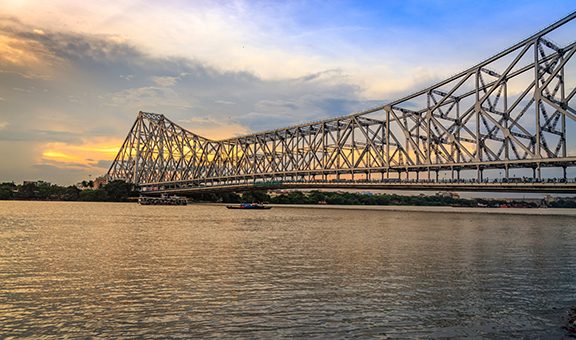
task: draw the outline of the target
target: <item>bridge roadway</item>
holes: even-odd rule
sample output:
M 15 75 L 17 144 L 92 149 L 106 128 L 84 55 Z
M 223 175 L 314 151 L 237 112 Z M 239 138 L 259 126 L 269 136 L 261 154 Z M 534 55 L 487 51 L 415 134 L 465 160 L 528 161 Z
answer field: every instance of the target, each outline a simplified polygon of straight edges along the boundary
M 576 166 L 576 157 L 571 157 L 531 160 L 512 160 L 504 162 L 470 162 L 466 164 L 432 164 L 392 168 L 365 169 L 353 171 L 349 169 L 340 169 L 308 171 L 299 171 L 280 173 L 268 173 L 196 179 L 190 180 L 149 183 L 140 183 L 138 187 L 143 195 L 176 194 L 188 194 L 203 192 L 225 192 L 259 190 L 294 189 L 332 189 L 430 191 L 473 191 L 492 192 L 555 193 L 576 194 L 576 178 L 567 178 L 567 168 Z M 546 168 L 562 169 L 562 178 L 543 178 L 541 171 Z M 513 169 L 532 170 L 532 177 L 524 177 L 512 178 L 508 171 Z M 495 179 L 486 179 L 483 175 L 485 170 L 500 171 L 503 177 Z M 460 171 L 477 171 L 477 178 L 460 178 Z M 367 176 L 362 179 L 339 179 L 340 175 L 354 178 L 354 174 Z M 401 178 L 401 174 L 408 176 L 409 172 L 417 178 Z M 398 178 L 384 177 L 394 173 L 398 173 Z M 420 173 L 427 174 L 427 179 L 418 177 Z M 439 178 L 439 171 L 448 177 Z
M 377 190 L 424 191 L 443 191 L 460 192 L 467 191 L 490 192 L 550 193 L 576 194 L 576 182 L 550 182 L 546 180 L 539 182 L 481 182 L 460 180 L 455 182 L 447 181 L 406 181 L 398 180 L 396 181 L 297 181 L 247 182 L 235 184 L 216 184 L 199 186 L 188 183 L 164 183 L 160 185 L 148 185 L 144 184 L 140 186 L 142 195 L 179 194 L 183 195 L 206 192 L 225 192 L 263 190 L 294 189 L 322 189 Z
M 513 46 L 455 75 L 404 97 L 364 111 L 217 141 L 206 138 L 187 130 L 158 113 L 140 112 L 110 168 L 107 175 L 108 180 L 118 179 L 133 183 L 145 192 L 167 192 L 182 193 L 206 191 L 290 188 L 307 189 L 422 190 L 548 192 L 576 192 L 571 181 L 567 181 L 567 168 L 576 166 L 573 137 L 576 118 L 576 79 L 573 71 L 576 61 L 576 42 L 572 41 L 574 26 L 567 27 L 559 34 L 553 32 L 576 18 L 573 13 Z M 559 176 L 562 180 L 541 180 L 549 176 Z M 498 178 L 498 182 L 486 181 L 487 177 Z M 522 178 L 523 183 L 509 183 L 518 180 L 514 176 Z M 521 177 L 531 173 L 531 179 Z M 460 179 L 475 178 L 475 182 Z

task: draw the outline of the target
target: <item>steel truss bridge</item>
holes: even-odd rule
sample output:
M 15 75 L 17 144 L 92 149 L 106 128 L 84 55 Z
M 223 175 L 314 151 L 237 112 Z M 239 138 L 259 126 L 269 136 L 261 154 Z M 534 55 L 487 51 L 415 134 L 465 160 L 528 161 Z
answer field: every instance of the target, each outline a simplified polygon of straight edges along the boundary
M 569 154 L 567 132 L 571 126 L 576 129 L 576 57 L 576 41 L 558 45 L 554 35 L 574 37 L 574 27 L 566 34 L 567 27 L 576 17 L 575 12 L 543 30 L 498 54 L 462 72 L 423 90 L 382 106 L 345 116 L 216 141 L 199 136 L 174 123 L 161 114 L 140 112 L 107 174 L 109 180 L 120 179 L 135 183 L 143 193 L 189 193 L 203 191 L 284 188 L 351 188 L 362 189 L 530 191 L 557 192 L 576 192 L 576 183 L 567 176 L 567 168 L 576 165 L 576 157 Z M 552 179 L 543 173 L 553 168 L 559 173 Z

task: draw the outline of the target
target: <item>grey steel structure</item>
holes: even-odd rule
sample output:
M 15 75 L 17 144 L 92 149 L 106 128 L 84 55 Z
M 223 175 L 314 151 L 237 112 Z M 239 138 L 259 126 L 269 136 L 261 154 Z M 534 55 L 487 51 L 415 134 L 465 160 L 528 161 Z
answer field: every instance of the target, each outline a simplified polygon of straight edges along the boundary
M 121 179 L 135 183 L 144 192 L 191 192 L 205 190 L 237 190 L 251 188 L 297 187 L 302 188 L 327 187 L 472 190 L 482 188 L 493 190 L 539 190 L 561 192 L 576 192 L 576 186 L 566 176 L 566 168 L 576 164 L 576 157 L 568 155 L 567 125 L 576 120 L 576 75 L 574 71 L 576 42 L 558 46 L 549 36 L 576 18 L 575 12 L 551 26 L 477 65 L 421 91 L 382 106 L 350 115 L 217 141 L 204 138 L 181 127 L 160 114 L 140 112 L 107 175 L 110 180 Z M 561 169 L 558 181 L 542 180 L 541 169 L 550 167 Z M 485 180 L 485 170 L 498 169 L 501 179 L 496 182 Z M 512 177 L 510 173 L 520 168 L 530 170 L 530 178 Z

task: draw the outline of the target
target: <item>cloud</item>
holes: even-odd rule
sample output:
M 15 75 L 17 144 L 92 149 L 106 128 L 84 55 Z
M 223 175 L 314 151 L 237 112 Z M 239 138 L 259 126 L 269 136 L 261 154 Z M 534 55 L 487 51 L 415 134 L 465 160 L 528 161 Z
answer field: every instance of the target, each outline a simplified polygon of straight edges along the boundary
M 112 163 L 112 160 L 100 160 L 96 162 L 92 165 L 96 168 L 100 168 L 106 170 L 108 170 L 110 167 Z
M 144 86 L 146 87 L 131 88 L 114 93 L 111 98 L 111 104 L 121 107 L 125 106 L 137 108 L 152 108 L 159 107 L 170 108 L 174 107 L 179 108 L 187 108 L 191 107 L 191 101 L 179 96 L 177 92 L 172 89 L 154 86 Z
M 344 2 L 193 1 L 107 1 L 98 3 L 56 0 L 44 2 L 10 1 L 3 5 L 0 20 L 0 95 L 0 122 L 9 122 L 0 133 L 0 151 L 16 155 L 13 162 L 0 164 L 0 179 L 17 180 L 42 175 L 41 169 L 52 179 L 65 184 L 90 174 L 102 173 L 111 156 L 85 149 L 103 142 L 102 138 L 121 143 L 139 110 L 162 113 L 191 131 L 213 138 L 221 138 L 347 114 L 382 104 L 461 70 L 518 40 L 548 23 L 569 5 L 556 2 L 554 7 L 543 3 L 523 4 L 522 10 L 508 11 L 505 4 L 476 4 L 459 7 L 458 15 L 449 15 L 452 4 L 428 4 L 412 1 L 366 5 Z M 493 17 L 485 17 L 475 23 L 467 21 L 494 6 L 499 9 Z M 83 164 L 89 168 L 70 169 L 74 164 Z M 540 16 L 525 15 L 533 12 L 546 13 Z
M 22 174 L 20 178 L 27 180 L 42 180 L 63 185 L 71 185 L 80 181 L 83 179 L 87 179 L 89 175 L 96 176 L 98 173 L 92 173 L 84 167 L 78 167 L 47 164 L 33 164 L 28 169 L 25 174 Z M 16 179 L 17 182 L 22 180 Z
M 211 117 L 195 117 L 190 119 L 178 120 L 177 124 L 193 132 L 198 130 L 202 136 L 213 140 L 217 140 L 237 136 L 248 134 L 250 131 L 247 127 L 237 122 L 235 122 L 230 119 L 219 120 Z
M 41 145 L 41 160 L 44 161 L 73 162 L 77 164 L 92 165 L 100 160 L 112 160 L 115 156 L 122 143 L 122 139 L 100 138 L 87 138 L 83 139 L 82 143 L 76 144 L 72 144 L 60 142 L 50 142 Z
M 175 85 L 178 79 L 177 77 L 163 76 L 161 77 L 153 77 L 153 81 L 159 86 L 165 87 L 169 87 Z
M 28 158 L 13 167 L 27 166 L 35 170 L 17 175 L 16 179 L 30 176 L 40 169 L 68 169 L 58 181 L 66 183 L 69 174 L 105 173 L 106 169 L 102 166 L 112 159 L 135 118 L 135 114 L 141 110 L 161 113 L 194 132 L 212 139 L 226 138 L 266 129 L 343 114 L 362 108 L 371 103 L 361 97 L 362 88 L 350 82 L 343 70 L 332 69 L 308 75 L 281 79 L 267 79 L 250 72 L 219 69 L 197 60 L 178 57 L 159 57 L 147 54 L 130 44 L 109 35 L 93 35 L 56 31 L 46 28 L 31 27 L 15 20 L 3 20 L 0 34 L 11 39 L 13 45 L 34 56 L 34 60 L 49 77 L 34 78 L 29 75 L 38 73 L 34 66 L 29 69 L 19 63 L 4 63 L 0 77 L 0 93 L 9 95 L 10 100 L 0 102 L 0 110 L 11 123 L 0 136 L 0 143 L 11 143 L 14 152 L 27 148 Z M 0 172 L 0 178 L 18 173 L 7 164 Z M 36 33 L 33 29 L 41 29 L 43 34 Z

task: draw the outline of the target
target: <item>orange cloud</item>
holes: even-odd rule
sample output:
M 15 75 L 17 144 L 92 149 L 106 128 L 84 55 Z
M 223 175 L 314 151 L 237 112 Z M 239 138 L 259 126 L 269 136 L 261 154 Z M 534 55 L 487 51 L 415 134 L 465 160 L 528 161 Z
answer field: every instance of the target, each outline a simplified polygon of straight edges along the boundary
M 19 39 L 3 35 L 0 35 L 0 62 L 13 64 L 20 65 L 31 65 L 38 64 L 40 60 L 37 55 L 30 50 L 29 42 Z
M 3 32 L 0 26 L 0 66 L 4 66 L 19 73 L 23 76 L 29 78 L 36 78 L 47 79 L 51 78 L 56 66 L 61 65 L 63 61 L 51 52 L 47 50 L 46 46 L 32 38 L 21 37 L 8 32 Z M 45 35 L 45 32 L 39 29 L 31 29 L 30 32 L 38 36 Z
M 63 167 L 67 164 L 72 164 L 91 167 L 99 167 L 98 161 L 110 161 L 114 159 L 123 141 L 122 140 L 105 138 L 95 138 L 97 139 L 86 140 L 81 144 L 69 144 L 61 142 L 55 142 L 44 144 L 41 148 L 41 162 L 62 163 Z

